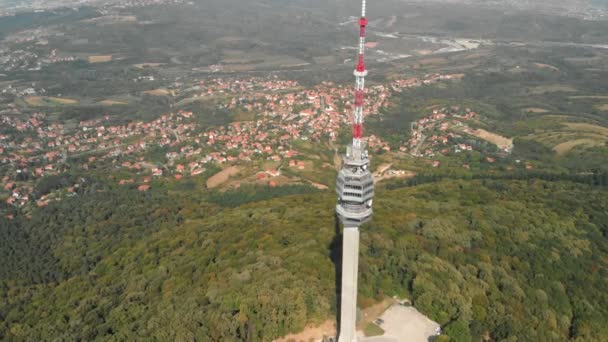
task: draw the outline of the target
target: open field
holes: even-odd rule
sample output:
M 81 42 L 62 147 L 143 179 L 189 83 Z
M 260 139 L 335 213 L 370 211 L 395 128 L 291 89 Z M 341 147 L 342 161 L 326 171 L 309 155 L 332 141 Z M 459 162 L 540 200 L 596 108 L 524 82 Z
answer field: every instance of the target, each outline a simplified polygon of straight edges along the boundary
M 181 107 L 197 102 L 202 102 L 207 101 L 211 98 L 209 97 L 188 97 L 190 98 L 185 98 L 181 100 L 175 104 L 175 107 Z
M 132 65 L 136 68 L 141 69 L 148 67 L 157 67 L 162 66 L 167 64 L 165 63 L 142 63 L 138 64 L 136 64 Z
M 226 182 L 230 177 L 235 175 L 239 173 L 239 168 L 235 166 L 231 166 L 219 172 L 208 179 L 206 184 L 208 188 L 214 188 Z
M 291 169 L 298 170 L 309 171 L 313 171 L 314 163 L 311 161 L 300 161 L 299 165 L 294 166 L 290 167 Z
M 393 165 L 390 163 L 381 163 L 377 168 L 375 173 L 374 174 L 375 177 L 381 175 L 391 167 Z
M 88 62 L 93 64 L 97 63 L 101 63 L 108 62 L 112 61 L 113 57 L 112 55 L 95 55 L 91 56 L 88 56 Z
M 573 140 L 558 144 L 553 149 L 559 156 L 564 155 L 568 153 L 576 147 L 584 145 L 590 147 L 603 145 L 603 142 L 598 140 L 585 138 L 587 139 L 581 139 Z
M 554 66 L 548 64 L 538 63 L 534 63 L 534 65 L 540 68 L 544 69 L 548 69 L 556 71 L 560 71 L 560 69 Z
M 571 129 L 576 131 L 579 132 L 587 132 L 600 134 L 608 137 L 608 128 L 602 126 L 585 123 L 564 123 L 564 125 Z
M 146 94 L 148 94 L 156 96 L 166 96 L 170 94 L 170 93 L 167 89 L 161 88 L 157 89 L 145 91 L 143 92 Z
M 543 132 L 528 136 L 534 140 L 549 146 L 553 146 L 570 140 L 574 140 L 582 137 L 575 132 L 551 131 L 547 132 Z
M 587 96 L 569 96 L 568 99 L 589 99 L 604 100 L 608 100 L 608 95 L 589 95 Z
M 531 113 L 539 114 L 546 113 L 549 111 L 547 110 L 542 108 L 538 108 L 532 107 L 534 108 L 527 108 L 523 109 L 523 111 Z
M 79 103 L 79 101 L 74 99 L 67 98 L 51 97 L 33 96 L 29 96 L 24 99 L 27 104 L 31 106 L 41 106 L 64 105 L 74 105 Z
M 603 126 L 586 123 L 566 122 L 562 120 L 572 118 L 568 116 L 544 116 L 548 119 L 552 117 L 559 120 L 561 127 L 554 130 L 545 131 L 530 135 L 527 137 L 551 148 L 557 155 L 562 156 L 567 154 L 577 147 L 588 147 L 601 146 L 608 142 L 608 128 Z
M 419 60 L 417 62 L 422 65 L 432 65 L 443 64 L 448 63 L 448 60 L 446 58 L 440 57 L 433 57 L 431 58 L 427 58 Z
M 251 111 L 247 111 L 236 109 L 233 113 L 231 117 L 233 122 L 238 122 L 253 121 L 255 118 L 255 112 Z
M 310 64 L 304 60 L 291 56 L 278 54 L 274 55 L 257 52 L 250 53 L 245 51 L 232 49 L 224 49 L 223 52 L 224 57 L 221 61 L 224 71 L 246 71 L 258 68 L 279 67 L 291 67 L 307 65 Z
M 431 50 L 422 49 L 418 50 L 415 50 L 414 52 L 422 56 L 429 55 L 433 53 L 433 51 Z
M 548 93 L 559 92 L 575 92 L 578 90 L 577 89 L 573 87 L 568 85 L 557 84 L 553 84 L 551 85 L 544 85 L 531 88 L 530 89 L 530 93 L 536 95 L 540 95 Z
M 323 184 L 317 183 L 310 181 L 309 180 L 309 184 L 314 187 L 320 190 L 325 190 L 329 189 L 329 187 Z
M 127 105 L 128 103 L 121 101 L 111 100 L 107 99 L 109 100 L 104 100 L 99 102 L 100 105 L 106 105 L 110 106 L 115 105 Z
M 601 104 L 603 105 L 599 105 L 596 107 L 600 110 L 604 111 L 608 111 L 608 104 Z
M 137 22 L 137 17 L 133 15 L 108 15 L 95 18 L 82 20 L 82 22 L 91 24 L 102 25 L 111 25 L 117 23 L 133 23 Z
M 485 140 L 494 144 L 501 149 L 507 149 L 512 148 L 513 144 L 513 139 L 504 137 L 494 133 L 482 129 L 478 129 L 471 132 L 471 134 L 481 139 Z

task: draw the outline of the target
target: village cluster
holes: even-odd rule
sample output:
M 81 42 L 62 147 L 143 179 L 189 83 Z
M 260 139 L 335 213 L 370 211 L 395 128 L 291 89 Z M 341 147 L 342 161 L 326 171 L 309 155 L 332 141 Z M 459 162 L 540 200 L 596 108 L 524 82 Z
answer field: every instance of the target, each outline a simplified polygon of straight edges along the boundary
M 469 126 L 469 122 L 478 119 L 478 114 L 469 108 L 458 106 L 451 106 L 433 110 L 430 114 L 412 123 L 410 138 L 405 144 L 400 147 L 400 151 L 409 153 L 414 156 L 419 157 L 433 158 L 439 155 L 457 154 L 466 151 L 493 152 L 494 156 L 504 157 L 511 153 L 513 148 L 512 140 L 481 129 L 474 129 Z M 486 157 L 487 163 L 494 163 L 496 158 L 490 156 Z M 432 166 L 437 167 L 441 164 L 435 159 Z M 465 164 L 465 168 L 470 167 Z
M 37 179 L 49 175 L 60 174 L 69 167 L 87 169 L 109 163 L 112 167 L 125 169 L 130 176 L 115 180 L 120 184 L 138 184 L 140 191 L 149 189 L 149 180 L 154 177 L 169 177 L 178 181 L 185 177 L 194 177 L 206 171 L 208 165 L 249 163 L 254 160 L 266 160 L 283 162 L 295 166 L 301 165 L 302 154 L 295 145 L 296 141 L 324 142 L 331 143 L 337 139 L 339 132 L 351 123 L 352 88 L 327 82 L 306 89 L 296 82 L 272 77 L 237 79 L 239 78 L 201 80 L 193 84 L 174 83 L 169 89 L 172 95 L 188 94 L 188 100 L 202 100 L 206 97 L 213 97 L 218 109 L 248 113 L 248 120 L 236 120 L 226 125 L 207 127 L 200 126 L 197 116 L 210 114 L 180 110 L 162 115 L 155 120 L 147 122 L 139 121 L 116 126 L 109 116 L 81 122 L 75 127 L 51 121 L 44 112 L 28 116 L 20 115 L 5 115 L 0 120 L 0 167 L 2 171 L 5 201 L 11 205 L 22 206 L 36 200 L 39 207 L 48 204 L 49 197 L 32 199 L 33 185 Z M 368 90 L 366 115 L 375 115 L 385 105 L 392 92 L 446 78 L 430 75 L 423 79 L 396 80 L 387 85 L 372 85 Z M 390 151 L 389 145 L 380 138 L 373 135 L 368 139 L 369 149 Z M 146 152 L 153 148 L 162 148 L 164 152 L 163 161 L 148 159 Z

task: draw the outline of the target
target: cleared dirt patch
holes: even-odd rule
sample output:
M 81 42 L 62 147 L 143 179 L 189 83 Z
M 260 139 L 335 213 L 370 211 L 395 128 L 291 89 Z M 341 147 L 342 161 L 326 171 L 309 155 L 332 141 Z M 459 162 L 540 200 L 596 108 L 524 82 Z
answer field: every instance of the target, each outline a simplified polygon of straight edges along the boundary
M 279 339 L 274 340 L 274 342 L 299 342 L 320 341 L 324 337 L 332 336 L 336 336 L 336 328 L 334 320 L 327 320 L 322 324 L 318 326 L 308 326 L 301 332 L 297 334 L 291 334 Z
M 374 175 L 374 176 L 378 175 L 378 176 L 383 174 L 386 171 L 393 165 L 389 163 L 383 163 L 377 167 L 376 172 Z
M 432 54 L 434 52 L 431 50 L 427 50 L 421 49 L 423 50 L 415 50 L 414 52 L 420 55 L 424 55 L 423 56 Z
M 579 139 L 575 140 L 569 141 L 556 145 L 553 149 L 557 154 L 561 156 L 566 154 L 576 147 L 583 145 L 591 147 L 596 146 L 603 145 L 604 142 L 593 139 Z
M 104 105 L 112 106 L 113 105 L 127 105 L 128 103 L 120 101 L 112 100 L 104 100 L 100 102 L 99 103 L 99 104 Z
M 327 190 L 328 188 L 329 187 L 323 184 L 317 183 L 310 181 L 309 180 L 310 185 L 320 190 Z
M 231 166 L 219 172 L 208 179 L 206 184 L 208 188 L 214 188 L 222 184 L 227 181 L 232 176 L 236 175 L 239 171 L 238 167 L 234 166 Z
M 525 108 L 524 110 L 525 112 L 534 113 L 547 113 L 548 111 L 548 110 L 541 108 Z
M 550 69 L 556 71 L 560 71 L 560 69 L 554 66 L 546 64 L 540 63 L 534 63 L 537 67 L 545 69 Z
M 108 62 L 112 61 L 113 57 L 112 55 L 96 55 L 92 56 L 88 56 L 88 62 L 93 64 L 96 63 L 101 63 Z
M 157 89 L 145 91 L 143 92 L 146 94 L 148 94 L 156 96 L 166 96 L 170 94 L 170 93 L 167 89 L 161 88 Z

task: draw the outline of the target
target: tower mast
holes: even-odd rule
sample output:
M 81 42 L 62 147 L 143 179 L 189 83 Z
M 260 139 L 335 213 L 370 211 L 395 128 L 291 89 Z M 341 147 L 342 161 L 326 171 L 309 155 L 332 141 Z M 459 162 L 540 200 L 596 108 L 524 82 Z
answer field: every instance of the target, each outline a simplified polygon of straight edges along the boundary
M 366 16 L 366 0 L 362 0 L 362 10 L 359 22 L 359 40 L 358 61 L 354 72 L 355 82 L 353 122 L 353 136 L 352 145 L 347 147 L 347 151 L 343 158 L 343 165 L 338 174 L 336 188 L 338 199 L 336 210 L 337 215 L 344 227 L 343 236 L 342 278 L 341 293 L 340 324 L 338 342 L 353 342 L 357 340 L 355 328 L 356 324 L 357 283 L 358 269 L 359 239 L 359 226 L 371 219 L 374 190 L 373 176 L 369 170 L 369 158 L 363 138 L 363 120 L 365 96 L 365 79 L 367 72 L 364 61 L 366 27 L 368 23 Z
M 353 129 L 353 147 L 361 148 L 361 142 L 363 131 L 363 108 L 365 96 L 365 78 L 367 75 L 364 60 L 366 27 L 368 22 L 365 16 L 366 8 L 366 0 L 362 0 L 362 12 L 361 17 L 359 20 L 359 39 L 358 62 L 354 72 L 355 80 L 355 103 Z

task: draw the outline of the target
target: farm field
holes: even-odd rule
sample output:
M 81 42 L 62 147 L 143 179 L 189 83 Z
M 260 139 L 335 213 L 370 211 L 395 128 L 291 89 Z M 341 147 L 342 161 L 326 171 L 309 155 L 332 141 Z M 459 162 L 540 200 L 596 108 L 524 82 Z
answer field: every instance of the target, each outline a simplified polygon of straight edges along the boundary
M 88 62 L 92 64 L 99 63 L 111 62 L 113 60 L 113 56 L 111 55 L 95 55 L 93 56 L 88 56 Z
M 31 106 L 46 106 L 69 105 L 75 105 L 79 103 L 79 100 L 69 98 L 51 97 L 33 96 L 29 96 L 24 99 L 26 103 Z
M 104 101 L 100 101 L 99 104 L 104 105 L 112 106 L 113 105 L 127 105 L 128 103 L 123 101 L 111 100 L 102 100 Z

